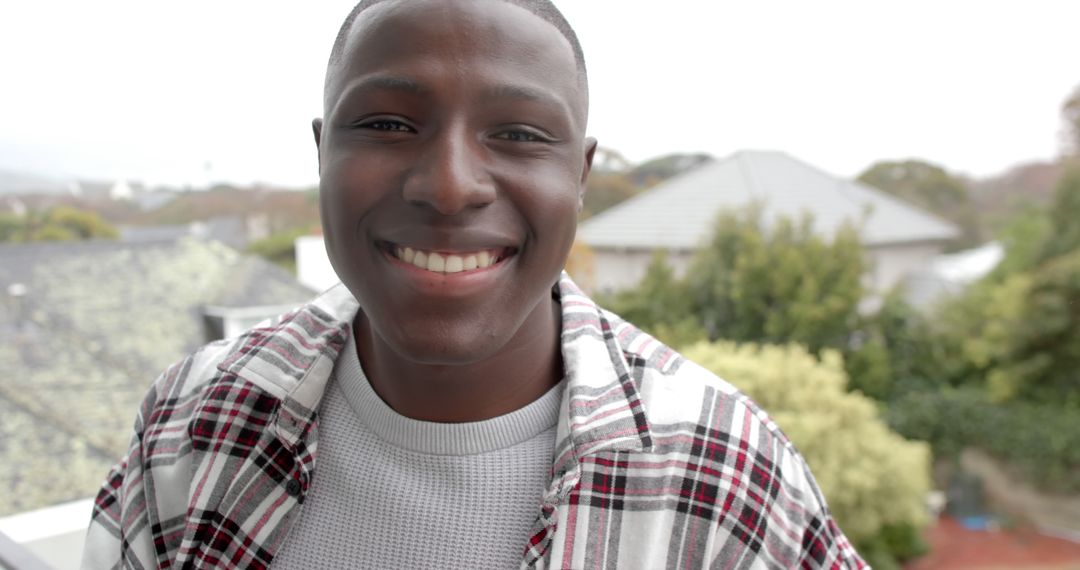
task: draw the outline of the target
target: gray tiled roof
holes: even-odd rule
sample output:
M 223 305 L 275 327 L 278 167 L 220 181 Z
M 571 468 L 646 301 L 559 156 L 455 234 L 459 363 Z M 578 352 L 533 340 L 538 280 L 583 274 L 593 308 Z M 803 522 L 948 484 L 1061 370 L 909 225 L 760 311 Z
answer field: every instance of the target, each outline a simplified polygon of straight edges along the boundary
M 245 219 L 241 216 L 218 216 L 185 224 L 142 226 L 125 226 L 120 228 L 121 240 L 128 242 L 149 242 L 165 240 L 172 240 L 187 236 L 219 242 L 234 248 L 243 249 L 251 241 L 248 236 Z
M 185 239 L 160 243 L 82 242 L 0 245 L 0 489 L 0 516 L 92 494 L 112 463 L 124 453 L 136 409 L 150 382 L 160 371 L 206 341 L 206 326 L 201 312 L 202 306 L 231 307 L 300 304 L 314 295 L 284 271 L 260 258 L 248 257 L 215 242 Z M 27 291 L 18 304 L 8 291 L 13 284 L 21 284 Z
M 852 221 L 859 227 L 864 244 L 874 246 L 903 242 L 946 241 L 960 234 L 955 226 L 867 185 L 835 177 L 781 152 L 763 151 L 740 151 L 724 159 L 710 162 L 669 180 L 582 223 L 578 232 L 578 238 L 591 247 L 641 249 L 665 248 L 675 250 L 696 248 L 708 238 L 718 213 L 726 209 L 738 209 L 754 203 L 763 209 L 764 221 L 768 225 L 780 217 L 799 219 L 805 212 L 813 215 L 815 231 L 830 235 L 845 221 Z

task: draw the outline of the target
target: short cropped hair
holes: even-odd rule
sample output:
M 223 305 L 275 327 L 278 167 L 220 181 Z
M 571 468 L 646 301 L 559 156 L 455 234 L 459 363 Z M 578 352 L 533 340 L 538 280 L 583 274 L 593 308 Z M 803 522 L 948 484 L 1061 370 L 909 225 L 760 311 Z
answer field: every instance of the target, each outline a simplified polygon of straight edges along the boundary
M 525 9 L 554 26 L 564 37 L 569 43 L 573 51 L 577 68 L 583 79 L 586 77 L 586 67 L 582 48 L 574 31 L 557 7 L 549 0 L 501 0 Z M 341 59 L 349 32 L 356 18 L 365 10 L 386 0 L 360 0 L 354 7 L 345 19 L 340 28 L 331 51 L 329 66 L 333 66 Z

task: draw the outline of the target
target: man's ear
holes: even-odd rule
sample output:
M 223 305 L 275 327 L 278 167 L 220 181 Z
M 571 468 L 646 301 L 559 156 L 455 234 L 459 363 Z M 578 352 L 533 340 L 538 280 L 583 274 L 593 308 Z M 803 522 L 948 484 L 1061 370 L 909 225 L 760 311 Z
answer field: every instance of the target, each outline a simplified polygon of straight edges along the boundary
M 579 191 L 578 209 L 579 213 L 583 207 L 583 201 L 587 186 L 587 181 L 591 170 L 594 157 L 598 144 L 597 140 L 593 137 L 586 137 L 585 142 L 585 152 Z
M 323 121 L 322 118 L 314 118 L 312 121 L 312 126 L 314 138 L 317 150 L 317 157 L 320 174 L 321 172 L 321 133 L 323 125 Z

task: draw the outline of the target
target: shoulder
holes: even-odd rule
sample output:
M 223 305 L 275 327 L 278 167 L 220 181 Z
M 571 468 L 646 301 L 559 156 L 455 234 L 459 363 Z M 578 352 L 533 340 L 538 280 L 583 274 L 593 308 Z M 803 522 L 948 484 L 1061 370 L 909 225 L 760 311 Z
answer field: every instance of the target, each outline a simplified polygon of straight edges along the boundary
M 731 383 L 684 357 L 676 351 L 614 315 L 609 316 L 628 365 L 641 401 L 653 445 L 645 452 L 660 456 L 686 458 L 687 477 L 697 480 L 705 472 L 717 474 L 719 487 L 727 486 L 719 480 L 730 476 L 734 495 L 744 499 L 761 498 L 760 508 L 765 511 L 777 508 L 787 511 L 789 516 L 828 516 L 824 500 L 803 457 L 765 409 Z
M 740 558 L 744 546 L 758 552 L 764 542 L 772 541 L 773 547 L 759 552 L 760 557 L 781 568 L 797 562 L 808 567 L 829 567 L 833 561 L 843 568 L 862 568 L 861 561 L 832 518 L 824 498 L 803 457 L 765 410 L 731 383 L 695 363 L 615 315 L 607 314 L 619 345 L 629 366 L 647 421 L 652 445 L 642 451 L 643 464 L 669 466 L 663 475 L 672 489 L 694 489 L 697 508 L 716 523 L 718 542 L 724 544 L 717 556 Z M 754 529 L 758 536 L 734 531 L 743 528 Z
M 180 543 L 226 524 L 241 535 L 247 530 L 243 521 L 252 511 L 244 502 L 252 497 L 238 495 L 236 480 L 278 481 L 288 473 L 281 469 L 310 470 L 314 458 L 309 429 L 314 423 L 314 410 L 337 357 L 348 338 L 350 314 L 355 314 L 355 303 L 346 292 L 331 290 L 311 303 L 233 338 L 207 344 L 164 371 L 154 382 L 139 411 L 127 455 L 111 470 L 97 497 L 84 559 L 99 567 L 113 566 L 118 555 L 123 563 L 134 561 L 136 566 L 154 566 L 155 556 L 184 554 Z M 271 486 L 261 485 L 259 493 L 270 493 Z
M 657 426 L 690 423 L 706 423 L 712 428 L 738 434 L 748 429 L 765 432 L 784 448 L 791 448 L 790 442 L 765 410 L 729 381 L 702 367 L 615 314 L 605 311 L 605 315 L 611 323 L 615 338 L 630 369 L 650 424 Z
M 189 421 L 195 416 L 227 413 L 235 415 L 236 409 L 222 408 L 223 403 L 259 408 L 296 398 L 310 379 L 318 384 L 319 376 L 328 375 L 349 334 L 349 325 L 351 296 L 346 298 L 335 288 L 293 311 L 271 319 L 233 338 L 209 343 L 166 369 L 155 381 L 143 404 L 140 419 L 147 424 Z M 321 397 L 320 391 L 307 399 Z

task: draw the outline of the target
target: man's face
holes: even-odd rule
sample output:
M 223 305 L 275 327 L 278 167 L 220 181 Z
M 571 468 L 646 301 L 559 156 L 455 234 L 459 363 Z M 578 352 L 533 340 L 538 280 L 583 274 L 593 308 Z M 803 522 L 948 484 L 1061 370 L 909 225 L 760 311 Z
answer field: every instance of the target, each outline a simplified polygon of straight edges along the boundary
M 410 360 L 430 364 L 464 364 L 479 361 L 504 349 L 512 338 L 531 335 L 537 311 L 549 310 L 550 288 L 556 282 L 572 244 L 580 202 L 596 141 L 585 140 L 586 98 L 569 44 L 553 26 L 523 9 L 497 0 L 469 1 L 430 0 L 403 2 L 388 1 L 366 10 L 353 27 L 342 58 L 328 77 L 324 123 L 316 129 L 320 159 L 322 218 L 329 257 L 340 278 L 356 297 L 372 331 L 398 354 Z

